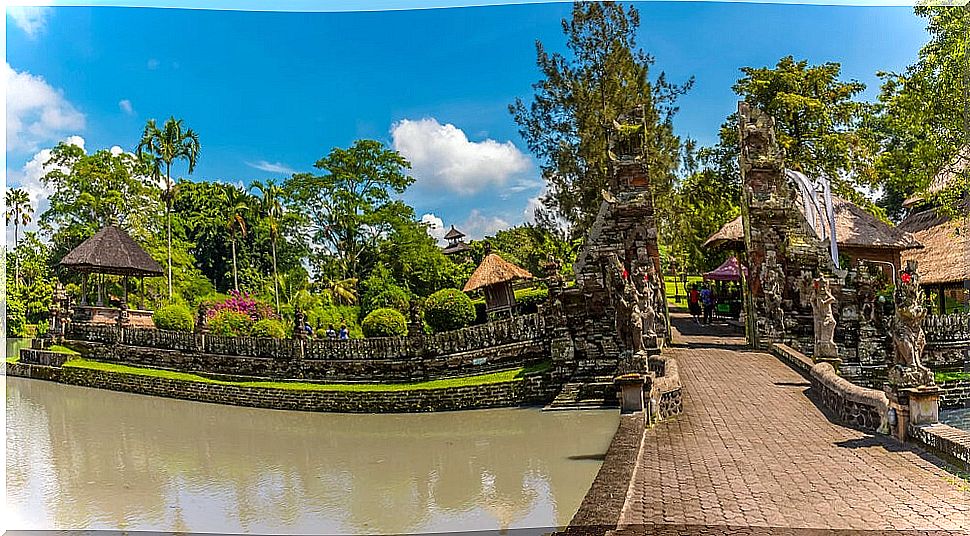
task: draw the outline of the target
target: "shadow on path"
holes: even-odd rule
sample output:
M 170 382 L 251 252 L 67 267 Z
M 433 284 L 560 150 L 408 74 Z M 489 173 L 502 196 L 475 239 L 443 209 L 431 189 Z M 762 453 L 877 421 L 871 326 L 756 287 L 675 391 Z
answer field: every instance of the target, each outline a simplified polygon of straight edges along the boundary
M 738 351 L 747 349 L 747 345 L 743 335 L 738 333 L 734 327 L 722 321 L 717 321 L 710 324 L 697 323 L 688 313 L 671 312 L 671 323 L 676 331 L 674 338 L 674 346 L 679 345 L 694 349 L 708 348 L 713 349 L 734 350 Z

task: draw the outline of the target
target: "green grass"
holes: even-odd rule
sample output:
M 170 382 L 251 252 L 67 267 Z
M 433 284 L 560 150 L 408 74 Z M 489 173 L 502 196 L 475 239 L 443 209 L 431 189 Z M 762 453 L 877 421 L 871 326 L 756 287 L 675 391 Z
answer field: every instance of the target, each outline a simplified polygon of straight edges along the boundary
M 970 372 L 936 372 L 934 380 L 935 378 L 936 383 L 941 383 L 951 381 L 965 381 L 970 380 Z
M 20 358 L 19 356 L 19 352 L 15 355 L 6 357 L 6 363 L 13 364 L 18 363 Z
M 49 351 L 71 355 L 80 355 L 78 352 L 68 347 L 60 345 L 51 345 L 48 349 Z
M 299 382 L 273 382 L 269 381 L 237 382 L 216 380 L 189 373 L 106 363 L 81 359 L 73 359 L 65 363 L 64 367 L 82 368 L 107 372 L 153 377 L 176 380 L 248 387 L 302 391 L 361 391 L 382 392 L 441 389 L 502 383 L 521 381 L 526 374 L 542 372 L 551 366 L 547 363 L 534 366 L 474 376 L 434 380 L 422 382 L 395 384 L 358 384 L 354 383 L 322 384 Z

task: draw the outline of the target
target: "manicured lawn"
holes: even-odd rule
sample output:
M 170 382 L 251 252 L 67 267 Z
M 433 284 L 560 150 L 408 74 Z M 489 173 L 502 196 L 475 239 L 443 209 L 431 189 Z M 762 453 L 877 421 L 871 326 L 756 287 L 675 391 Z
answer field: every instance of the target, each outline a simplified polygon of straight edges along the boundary
M 935 375 L 935 382 L 940 383 L 950 381 L 966 381 L 970 380 L 970 372 L 936 372 Z
M 71 355 L 80 355 L 78 352 L 68 347 L 60 345 L 52 345 L 49 347 L 49 351 Z
M 6 363 L 14 364 L 15 363 L 19 362 L 19 352 L 17 355 L 9 356 L 6 357 Z
M 205 383 L 286 390 L 321 391 L 372 391 L 379 392 L 439 389 L 521 381 L 525 374 L 544 371 L 549 367 L 548 362 L 538 365 L 474 376 L 444 379 L 413 383 L 393 384 L 362 384 L 356 383 L 322 384 L 299 382 L 271 382 L 267 381 L 247 382 L 235 382 L 216 380 L 188 373 L 179 372 L 106 363 L 81 359 L 73 359 L 65 363 L 64 367 L 73 367 L 119 373 Z

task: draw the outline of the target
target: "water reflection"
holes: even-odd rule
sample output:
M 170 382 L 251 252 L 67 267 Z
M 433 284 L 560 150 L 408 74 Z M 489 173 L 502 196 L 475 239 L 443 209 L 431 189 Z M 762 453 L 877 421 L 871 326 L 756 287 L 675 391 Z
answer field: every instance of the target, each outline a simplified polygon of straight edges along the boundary
M 618 420 L 612 412 L 540 412 L 531 408 L 413 415 L 352 415 L 301 413 L 238 408 L 109 392 L 9 377 L 7 385 L 7 463 L 8 517 L 18 524 L 12 528 L 65 529 L 86 528 L 231 532 L 389 533 L 467 530 L 564 525 L 576 511 L 600 464 L 595 455 L 605 452 Z

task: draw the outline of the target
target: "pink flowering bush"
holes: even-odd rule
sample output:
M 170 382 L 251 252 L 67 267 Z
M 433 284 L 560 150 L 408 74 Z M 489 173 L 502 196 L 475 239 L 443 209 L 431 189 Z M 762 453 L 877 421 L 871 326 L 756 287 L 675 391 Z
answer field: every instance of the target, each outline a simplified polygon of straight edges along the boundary
M 267 304 L 259 301 L 247 293 L 233 290 L 225 300 L 213 304 L 207 309 L 206 313 L 207 319 L 211 320 L 222 311 L 230 311 L 248 316 L 254 322 L 264 319 L 276 317 L 271 307 Z

